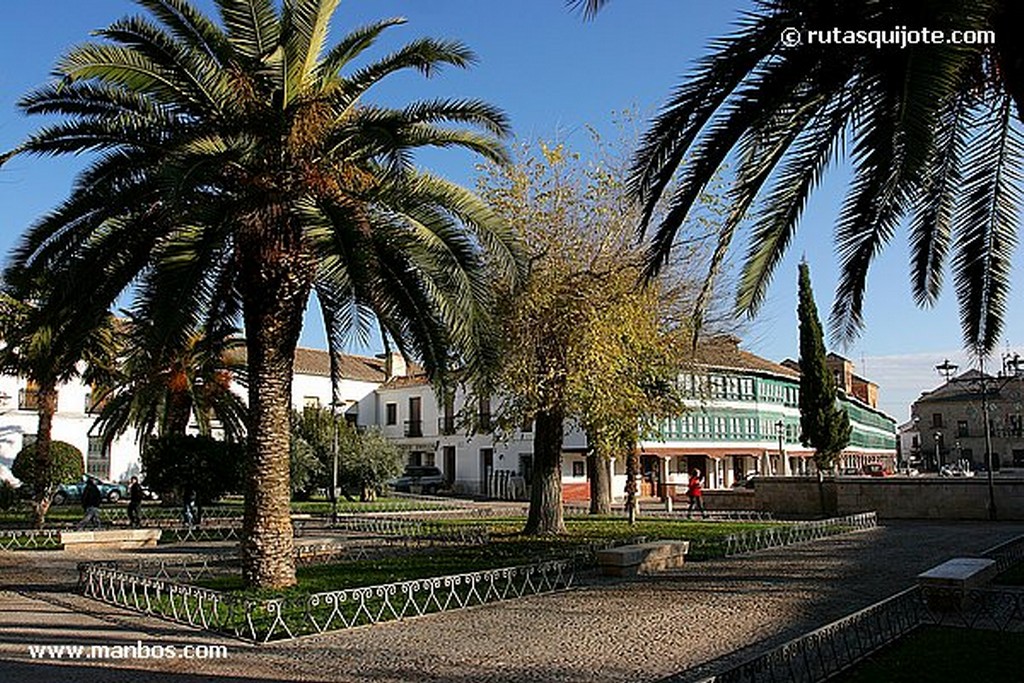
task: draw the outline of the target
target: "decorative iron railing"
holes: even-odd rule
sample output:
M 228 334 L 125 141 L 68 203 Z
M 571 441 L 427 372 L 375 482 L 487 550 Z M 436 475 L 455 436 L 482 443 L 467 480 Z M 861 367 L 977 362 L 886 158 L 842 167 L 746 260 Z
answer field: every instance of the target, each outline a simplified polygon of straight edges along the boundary
M 433 541 L 442 544 L 456 544 L 479 545 L 489 542 L 489 532 L 486 526 L 474 524 L 456 525 L 439 524 L 428 520 L 409 519 L 378 516 L 341 516 L 332 523 L 332 528 L 367 534 L 386 536 L 398 536 L 414 539 Z
M 26 530 L 0 530 L 0 550 L 37 549 L 56 549 L 62 546 L 60 538 L 60 529 Z
M 917 627 L 922 621 L 923 605 L 919 591 L 914 587 L 790 641 L 762 655 L 724 672 L 704 677 L 687 677 L 684 673 L 665 682 L 689 681 L 696 683 L 817 683 L 837 674 Z
M 268 599 L 254 599 L 138 574 L 102 564 L 93 563 L 80 565 L 80 589 L 86 596 L 125 608 L 256 642 L 266 642 L 414 617 L 566 589 L 572 585 L 575 571 L 572 559 L 469 573 L 318 593 L 309 595 Z
M 799 522 L 753 530 L 727 536 L 724 543 L 725 547 L 724 555 L 728 556 L 811 541 L 830 536 L 851 531 L 868 529 L 877 527 L 877 518 L 874 511 L 847 516 L 809 522 Z

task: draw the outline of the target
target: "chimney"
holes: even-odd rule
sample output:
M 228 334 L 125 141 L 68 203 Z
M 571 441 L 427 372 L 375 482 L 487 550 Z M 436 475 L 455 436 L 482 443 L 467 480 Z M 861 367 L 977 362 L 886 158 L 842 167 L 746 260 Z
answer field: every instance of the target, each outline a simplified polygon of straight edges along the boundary
M 385 381 L 401 376 L 406 376 L 407 372 L 407 366 L 404 358 L 401 353 L 394 352 L 383 354 L 378 354 L 378 358 L 384 359 Z

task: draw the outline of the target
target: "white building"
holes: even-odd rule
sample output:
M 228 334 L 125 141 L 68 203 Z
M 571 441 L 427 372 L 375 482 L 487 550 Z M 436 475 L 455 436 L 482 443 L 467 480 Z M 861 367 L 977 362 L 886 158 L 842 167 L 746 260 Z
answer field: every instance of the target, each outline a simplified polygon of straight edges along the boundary
M 86 457 L 85 471 L 106 480 L 122 481 L 139 472 L 139 450 L 135 432 L 129 430 L 106 449 L 102 449 L 102 439 L 92 431 L 97 414 L 92 410 L 91 387 L 77 380 L 58 386 L 58 408 L 53 420 L 52 438 L 75 445 Z M 336 410 L 354 424 L 366 426 L 378 424 L 375 390 L 389 378 L 388 371 L 396 364 L 386 359 L 345 355 L 340 358 L 339 404 Z M 38 422 L 35 387 L 22 378 L 0 375 L 0 463 L 10 466 L 19 451 L 35 439 Z M 332 402 L 329 355 L 325 351 L 300 348 L 296 352 L 292 390 L 293 405 L 298 409 L 308 406 L 330 407 Z M 235 385 L 234 390 L 245 397 L 245 388 Z M 398 368 L 404 371 L 404 364 Z

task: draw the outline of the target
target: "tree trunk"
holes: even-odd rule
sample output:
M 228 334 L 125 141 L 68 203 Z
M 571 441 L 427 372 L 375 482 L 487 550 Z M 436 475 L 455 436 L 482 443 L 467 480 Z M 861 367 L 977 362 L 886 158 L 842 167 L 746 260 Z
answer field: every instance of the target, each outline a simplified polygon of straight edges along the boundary
M 57 409 L 57 394 L 55 382 L 38 382 L 37 399 L 38 422 L 35 449 L 35 470 L 33 516 L 33 526 L 38 529 L 42 529 L 50 505 L 54 487 L 58 482 L 52 481 L 51 447 L 53 417 Z
M 630 525 L 635 525 L 639 504 L 637 493 L 637 478 L 640 468 L 639 453 L 634 449 L 627 454 L 626 469 L 626 485 L 625 489 L 626 497 L 625 502 L 628 521 Z
M 560 408 L 537 412 L 534 440 L 534 462 L 531 497 L 527 522 L 524 533 L 531 535 L 550 535 L 565 534 L 565 530 L 561 492 L 561 454 L 563 435 L 564 411 Z
M 188 424 L 192 413 L 192 401 L 187 391 L 169 391 L 165 415 L 164 435 L 186 436 Z
M 610 460 L 603 453 L 598 453 L 596 448 L 592 448 L 587 458 L 590 489 L 590 515 L 611 515 L 611 483 Z
M 281 232 L 255 231 L 241 246 L 241 276 L 249 377 L 248 391 L 250 418 L 248 433 L 248 463 L 242 548 L 243 574 L 248 586 L 278 589 L 296 584 L 293 533 L 290 512 L 289 442 L 292 374 L 295 351 L 310 290 L 312 269 L 302 252 L 299 235 L 284 228 Z
M 824 486 L 824 479 L 823 472 L 820 466 L 816 467 L 819 496 L 822 518 L 826 518 L 828 516 L 826 498 Z

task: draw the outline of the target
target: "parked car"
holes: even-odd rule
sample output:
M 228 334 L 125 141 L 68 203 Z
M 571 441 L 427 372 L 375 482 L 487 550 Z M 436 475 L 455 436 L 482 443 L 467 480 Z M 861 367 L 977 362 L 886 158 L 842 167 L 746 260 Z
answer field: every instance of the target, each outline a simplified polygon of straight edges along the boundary
M 400 492 L 421 492 L 425 494 L 432 494 L 445 487 L 446 483 L 445 479 L 439 468 L 432 466 L 419 466 L 411 465 L 406 467 L 402 475 L 388 483 L 394 490 Z
M 884 467 L 881 463 L 867 463 L 862 467 L 863 474 L 873 477 L 882 477 L 891 476 L 892 472 Z
M 754 489 L 758 474 L 755 472 L 750 472 L 744 477 L 735 481 L 732 486 L 732 488 L 739 488 Z
M 127 486 L 123 484 L 103 481 L 93 477 L 88 477 L 79 482 L 61 485 L 54 494 L 52 498 L 52 504 L 59 505 L 80 501 L 88 478 L 93 479 L 99 488 L 103 500 L 111 503 L 115 503 L 128 496 Z
M 939 473 L 941 477 L 962 477 L 967 478 L 974 477 L 975 473 L 971 469 L 963 467 L 959 465 L 945 465 L 941 468 Z

